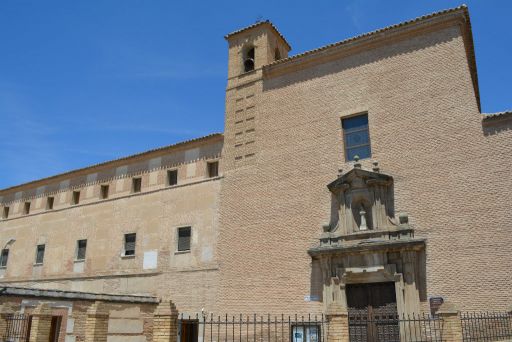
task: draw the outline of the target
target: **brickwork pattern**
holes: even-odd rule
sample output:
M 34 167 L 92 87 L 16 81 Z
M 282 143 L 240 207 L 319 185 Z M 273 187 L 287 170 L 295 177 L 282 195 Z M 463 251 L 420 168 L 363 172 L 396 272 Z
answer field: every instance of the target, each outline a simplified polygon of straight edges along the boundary
M 108 330 L 109 314 L 100 302 L 96 302 L 87 310 L 87 316 L 85 324 L 85 342 L 107 342 Z
M 175 308 L 173 304 L 167 301 L 163 301 L 158 307 L 155 312 L 153 320 L 153 342 L 177 342 L 178 324 L 178 313 Z
M 31 312 L 32 318 L 30 333 L 30 342 L 48 342 L 50 338 L 52 317 L 51 310 L 47 304 L 40 304 Z
M 463 342 L 463 334 L 460 315 L 459 311 L 444 311 L 440 310 L 437 314 L 442 318 L 442 340 L 448 342 Z
M 342 308 L 334 305 L 329 308 L 327 315 L 328 323 L 328 327 L 327 342 L 349 342 L 349 325 L 348 312 Z
M 507 229 L 512 219 L 508 204 L 512 201 L 511 159 L 508 152 L 512 149 L 512 131 L 504 130 L 496 134 L 484 134 L 459 26 L 455 25 L 423 33 L 325 63 L 319 63 L 263 81 L 261 93 L 256 94 L 256 127 L 258 145 L 256 163 L 248 167 L 227 167 L 221 193 L 219 252 L 222 272 L 218 310 L 228 312 L 241 310 L 240 303 L 256 312 L 280 312 L 284 308 L 291 312 L 322 311 L 322 303 L 303 300 L 322 279 L 311 279 L 314 272 L 307 249 L 316 245 L 324 223 L 329 221 L 331 197 L 325 186 L 336 178 L 339 169 L 351 170 L 351 163 L 345 162 L 341 118 L 363 112 L 368 112 L 372 159 L 379 161 L 382 171 L 394 177 L 395 212 L 408 212 L 417 237 L 427 237 L 426 283 L 428 296 L 441 296 L 456 303 L 464 310 L 504 310 L 511 302 L 512 276 L 508 269 L 512 261 L 510 250 L 512 236 Z M 226 117 L 226 137 L 232 133 L 228 124 L 233 118 Z M 362 160 L 363 168 L 371 169 L 371 160 Z M 226 102 L 236 98 L 228 92 Z M 230 156 L 227 138 L 225 156 Z M 427 298 L 422 298 L 423 306 L 427 310 Z

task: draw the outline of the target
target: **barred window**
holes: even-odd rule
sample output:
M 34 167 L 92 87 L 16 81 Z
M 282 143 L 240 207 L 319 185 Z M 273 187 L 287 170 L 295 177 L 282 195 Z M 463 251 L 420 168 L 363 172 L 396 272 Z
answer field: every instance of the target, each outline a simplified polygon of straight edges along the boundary
M 9 249 L 2 249 L 0 257 L 0 267 L 1 267 L 5 268 L 7 265 L 9 253 Z
M 344 119 L 342 119 L 342 125 L 344 137 L 345 151 L 345 157 L 347 161 L 353 160 L 356 155 L 361 159 L 367 158 L 371 157 L 370 136 L 369 138 L 368 114 L 364 114 Z
M 36 258 L 35 263 L 38 264 L 42 264 L 44 260 L 45 249 L 45 245 L 43 244 L 39 244 L 41 245 L 37 245 L 36 252 Z
M 313 324 L 306 324 L 302 325 L 292 325 L 292 337 L 291 342 L 316 342 L 321 341 L 320 337 L 320 332 L 321 330 L 319 325 Z
M 178 170 L 169 170 L 167 173 L 168 184 L 169 186 L 176 185 L 178 182 Z
M 86 239 L 82 239 L 84 240 L 79 240 L 77 241 L 77 245 L 76 260 L 85 260 L 86 255 L 87 241 Z
M 141 192 L 142 179 L 139 177 L 132 179 L 132 192 L 135 193 Z
M 136 239 L 136 233 L 129 233 L 131 234 L 126 234 L 124 235 L 125 239 L 125 245 L 124 256 L 131 256 L 135 255 Z
M 190 249 L 191 235 L 191 227 L 180 227 L 182 228 L 178 228 L 178 251 L 189 251 Z
M 48 210 L 52 210 L 54 206 L 54 197 L 47 197 L 46 208 Z

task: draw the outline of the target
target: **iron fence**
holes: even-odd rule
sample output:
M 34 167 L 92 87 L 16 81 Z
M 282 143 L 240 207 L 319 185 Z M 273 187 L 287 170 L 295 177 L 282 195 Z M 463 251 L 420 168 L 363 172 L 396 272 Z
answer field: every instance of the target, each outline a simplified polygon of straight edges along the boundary
M 219 316 L 210 315 L 202 316 L 197 315 L 193 316 L 179 315 L 179 333 L 181 342 L 291 342 L 326 342 L 327 326 L 327 320 L 323 314 L 315 315 L 302 315 L 286 316 L 283 314 L 279 316 L 263 315 L 255 315 Z
M 225 315 L 221 316 L 207 315 L 196 315 L 192 316 L 181 314 L 179 318 L 179 328 L 178 333 L 180 342 L 327 342 L 328 321 L 323 314 L 311 315 L 274 316 L 268 315 Z M 349 313 L 348 317 L 350 342 L 443 342 L 443 321 L 442 317 L 426 314 L 398 315 L 394 313 L 369 313 L 365 311 Z M 506 313 L 461 313 L 461 320 L 462 337 L 464 342 L 486 342 L 512 339 L 512 320 L 510 315 Z M 27 341 L 30 328 L 30 322 L 26 315 L 11 315 L 8 325 L 8 332 L 5 341 Z
M 498 341 L 512 339 L 512 321 L 511 317 L 508 313 L 488 312 L 483 313 L 465 313 L 461 314 L 461 318 L 463 338 L 463 342 L 488 341 Z
M 32 317 L 28 315 L 24 314 L 7 314 L 5 318 L 6 322 L 6 329 L 5 333 L 3 337 L 3 341 L 8 342 L 22 342 L 29 341 L 30 336 L 30 332 Z
M 442 342 L 442 321 L 439 317 L 434 317 L 424 314 L 403 315 L 401 317 L 395 313 L 379 313 L 378 315 L 370 314 L 366 311 L 349 313 L 349 338 L 351 342 Z

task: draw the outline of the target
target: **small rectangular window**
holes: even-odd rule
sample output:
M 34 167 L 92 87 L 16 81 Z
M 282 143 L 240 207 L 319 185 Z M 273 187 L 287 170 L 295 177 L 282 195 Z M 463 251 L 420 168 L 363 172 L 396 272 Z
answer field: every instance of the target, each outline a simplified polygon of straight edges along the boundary
M 178 251 L 189 251 L 190 249 L 191 235 L 191 227 L 180 227 L 182 228 L 178 228 Z
M 80 200 L 80 191 L 73 191 L 72 198 L 72 204 L 75 205 L 79 204 Z
M 216 162 L 211 162 L 207 163 L 208 169 L 208 177 L 212 178 L 213 177 L 217 177 L 218 175 L 218 168 L 219 164 L 217 160 Z
M 26 215 L 28 215 L 30 213 L 30 209 L 31 203 L 29 202 L 25 202 L 24 205 L 23 213 Z
M 136 233 L 129 233 L 131 234 L 126 234 L 124 235 L 125 239 L 124 254 L 126 256 L 131 256 L 135 255 L 136 237 Z
M 171 170 L 167 171 L 167 176 L 168 184 L 169 186 L 176 185 L 178 182 L 178 170 Z
M 3 208 L 3 212 L 2 215 L 3 219 L 7 219 L 9 216 L 9 208 L 10 207 L 6 206 Z
M 39 245 L 37 245 L 36 252 L 36 258 L 35 263 L 38 264 L 43 264 L 45 251 L 45 245 L 43 244 Z
M 132 179 L 132 191 L 133 193 L 137 193 L 141 192 L 142 179 L 139 177 Z
M 84 239 L 82 240 L 78 240 L 77 243 L 76 260 L 85 260 L 86 255 L 87 241 L 88 240 Z
M 109 185 L 101 185 L 100 189 L 100 193 L 101 199 L 107 199 L 109 196 Z
M 52 196 L 48 197 L 47 198 L 46 205 L 46 209 L 48 210 L 52 210 L 54 205 L 54 197 L 50 197 Z
M 345 157 L 347 161 L 352 161 L 356 155 L 361 159 L 367 158 L 371 157 L 371 150 L 369 133 L 368 118 L 368 114 L 364 114 L 344 119 L 342 119 L 342 125 L 344 137 L 345 153 Z
M 0 257 L 0 267 L 5 268 L 7 265 L 9 253 L 9 249 L 2 249 Z

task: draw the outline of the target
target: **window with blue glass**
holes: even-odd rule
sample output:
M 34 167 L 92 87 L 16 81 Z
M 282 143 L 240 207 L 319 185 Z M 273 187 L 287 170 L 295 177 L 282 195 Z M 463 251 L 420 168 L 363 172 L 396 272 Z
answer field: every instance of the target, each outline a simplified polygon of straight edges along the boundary
M 364 114 L 344 119 L 342 119 L 342 125 L 344 137 L 345 153 L 345 157 L 347 161 L 352 161 L 356 155 L 361 159 L 367 158 L 371 157 L 371 152 L 368 123 L 368 114 Z

